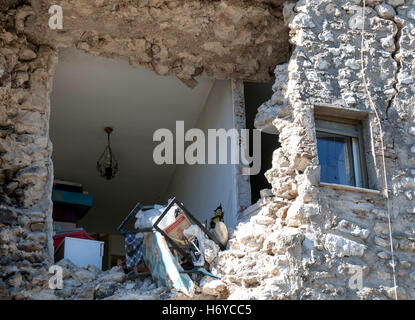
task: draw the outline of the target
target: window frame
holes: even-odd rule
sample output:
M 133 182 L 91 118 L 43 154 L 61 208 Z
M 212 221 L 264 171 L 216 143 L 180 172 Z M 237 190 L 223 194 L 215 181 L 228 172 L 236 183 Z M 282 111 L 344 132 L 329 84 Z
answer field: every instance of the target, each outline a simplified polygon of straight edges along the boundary
M 318 138 L 317 139 L 318 132 L 322 132 L 351 138 L 351 143 L 352 167 L 354 179 L 354 185 L 346 185 L 347 186 L 362 188 L 369 188 L 368 172 L 367 171 L 365 155 L 365 144 L 363 132 L 363 126 L 362 121 L 353 119 L 334 117 L 336 116 L 316 115 L 315 116 L 316 143 Z M 356 130 L 350 130 L 350 126 L 354 126 Z M 322 122 L 328 126 L 321 125 Z M 345 184 L 336 183 L 340 185 L 345 185 Z M 357 156 L 356 152 L 357 150 L 359 154 Z

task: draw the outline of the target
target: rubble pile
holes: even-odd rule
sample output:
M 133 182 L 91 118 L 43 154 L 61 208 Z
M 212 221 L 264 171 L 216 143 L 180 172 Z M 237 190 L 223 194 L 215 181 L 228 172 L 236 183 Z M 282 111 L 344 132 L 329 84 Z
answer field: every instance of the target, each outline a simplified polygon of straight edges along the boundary
M 292 282 L 291 273 L 294 272 L 293 263 L 301 251 L 301 243 L 305 239 L 300 230 L 293 228 L 282 228 L 289 207 L 287 201 L 281 198 L 266 197 L 260 199 L 257 204 L 246 210 L 252 210 L 250 215 L 239 222 L 228 243 L 228 250 L 220 252 L 216 264 L 211 271 L 220 275 L 222 279 L 221 285 L 226 287 L 226 291 L 230 294 L 225 298 L 232 299 L 280 299 L 292 297 L 292 291 L 296 289 L 296 284 Z
M 83 267 L 76 266 L 68 260 L 64 259 L 57 263 L 63 270 L 63 288 L 55 290 L 49 289 L 49 280 L 45 280 L 42 290 L 30 292 L 30 299 L 39 300 L 64 300 L 94 299 L 101 300 L 137 300 L 172 299 L 177 295 L 175 291 L 160 287 L 158 288 L 152 280 L 150 275 L 146 276 L 136 277 L 125 273 L 121 267 L 115 267 L 106 271 L 102 271 L 91 265 L 87 265 Z

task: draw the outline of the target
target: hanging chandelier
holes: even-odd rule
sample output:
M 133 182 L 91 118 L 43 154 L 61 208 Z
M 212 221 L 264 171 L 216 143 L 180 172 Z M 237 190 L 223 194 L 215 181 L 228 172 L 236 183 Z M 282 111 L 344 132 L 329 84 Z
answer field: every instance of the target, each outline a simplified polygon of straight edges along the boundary
M 112 152 L 112 150 L 110 146 L 110 134 L 112 133 L 113 129 L 110 127 L 105 127 L 105 131 L 107 134 L 107 145 L 97 162 L 97 169 L 102 177 L 107 178 L 105 179 L 109 180 L 115 177 L 115 175 L 118 171 L 118 164 Z

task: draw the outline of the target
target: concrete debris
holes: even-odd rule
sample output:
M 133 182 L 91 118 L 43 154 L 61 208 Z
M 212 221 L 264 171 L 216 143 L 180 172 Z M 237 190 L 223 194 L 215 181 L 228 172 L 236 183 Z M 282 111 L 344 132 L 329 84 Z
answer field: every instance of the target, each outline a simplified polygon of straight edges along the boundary
M 288 99 L 287 95 L 288 73 L 288 64 L 283 64 L 281 65 L 277 65 L 274 71 L 275 77 L 276 77 L 275 82 L 272 88 L 274 93 L 269 101 L 262 104 L 259 108 L 255 118 L 254 123 L 255 128 L 264 132 L 272 134 L 276 134 L 277 130 L 273 124 L 274 119 L 288 115 Z
M 210 277 L 204 277 L 200 282 L 200 286 L 202 294 L 207 295 L 215 296 L 219 299 L 226 299 L 229 295 L 229 293 L 226 285 L 220 280 L 213 279 Z
M 172 299 L 178 296 L 177 293 L 166 288 L 158 288 L 153 282 L 150 276 L 146 276 L 138 277 L 134 280 L 128 280 L 122 268 L 116 267 L 106 271 L 101 271 L 95 267 L 87 265 L 83 267 L 76 266 L 68 260 L 64 259 L 56 263 L 63 268 L 63 288 L 52 290 L 48 288 L 48 283 L 45 283 L 46 288 L 39 291 L 27 292 L 28 298 L 36 300 L 50 300 L 73 299 L 80 300 L 90 299 L 121 300 L 150 299 Z

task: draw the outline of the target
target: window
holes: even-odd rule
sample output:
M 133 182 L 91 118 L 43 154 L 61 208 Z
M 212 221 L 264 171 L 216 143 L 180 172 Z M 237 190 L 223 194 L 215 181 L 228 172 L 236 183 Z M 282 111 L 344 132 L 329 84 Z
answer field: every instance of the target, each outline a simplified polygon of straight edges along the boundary
M 363 142 L 360 122 L 349 120 L 338 120 L 316 119 L 316 129 L 318 156 L 321 169 L 321 176 L 320 181 L 322 182 L 346 185 L 367 188 L 367 177 L 363 157 Z

